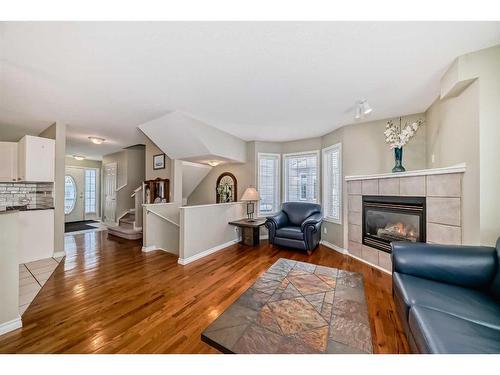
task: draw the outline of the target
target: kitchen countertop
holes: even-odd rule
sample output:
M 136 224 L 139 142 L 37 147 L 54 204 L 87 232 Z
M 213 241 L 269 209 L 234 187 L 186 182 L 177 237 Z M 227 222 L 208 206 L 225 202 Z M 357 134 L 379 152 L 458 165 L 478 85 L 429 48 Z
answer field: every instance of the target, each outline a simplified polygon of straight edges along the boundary
M 4 214 L 14 212 L 26 211 L 30 211 L 45 210 L 54 209 L 54 207 L 39 206 L 33 205 L 31 206 L 14 206 L 6 207 L 6 210 L 0 210 L 0 214 Z
M 0 215 L 6 214 L 17 213 L 20 211 L 18 210 L 0 210 Z

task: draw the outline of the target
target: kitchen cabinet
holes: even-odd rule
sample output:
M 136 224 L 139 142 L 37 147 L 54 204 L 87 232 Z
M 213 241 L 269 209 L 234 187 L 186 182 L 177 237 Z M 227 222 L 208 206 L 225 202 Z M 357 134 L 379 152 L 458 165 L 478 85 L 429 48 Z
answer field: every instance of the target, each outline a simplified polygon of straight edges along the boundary
M 18 263 L 26 263 L 38 260 L 52 257 L 54 252 L 54 209 L 46 209 L 44 210 L 36 210 L 20 211 L 18 217 L 19 224 Z
M 0 142 L 0 182 L 12 182 L 17 180 L 17 168 L 18 148 L 18 144 L 15 142 Z
M 37 182 L 54 182 L 55 156 L 55 140 L 40 137 L 30 136 L 27 135 L 20 140 L 18 144 L 18 158 L 17 162 L 18 166 L 17 181 Z

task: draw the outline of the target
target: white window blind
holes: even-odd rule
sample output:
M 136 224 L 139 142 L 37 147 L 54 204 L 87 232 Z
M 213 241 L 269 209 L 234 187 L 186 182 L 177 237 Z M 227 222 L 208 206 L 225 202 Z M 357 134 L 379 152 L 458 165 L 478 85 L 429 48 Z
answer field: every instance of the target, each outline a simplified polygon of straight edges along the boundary
M 323 150 L 323 207 L 325 217 L 337 223 L 341 223 L 341 207 L 342 191 L 341 193 L 342 186 L 341 163 L 341 144 L 339 143 Z
M 309 153 L 293 154 L 288 154 L 284 155 L 284 167 L 285 201 L 294 201 L 317 202 L 319 193 L 317 179 L 318 181 L 318 152 L 307 152 Z
M 258 190 L 260 195 L 259 208 L 259 215 L 268 215 L 277 212 L 280 207 L 280 154 L 268 154 L 258 153 Z

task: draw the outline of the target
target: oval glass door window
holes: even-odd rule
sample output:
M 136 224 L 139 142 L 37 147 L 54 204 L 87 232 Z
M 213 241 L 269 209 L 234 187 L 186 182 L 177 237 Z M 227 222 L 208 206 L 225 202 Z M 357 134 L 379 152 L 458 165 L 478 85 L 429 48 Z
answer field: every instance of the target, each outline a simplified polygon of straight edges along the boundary
M 64 210 L 65 214 L 69 214 L 74 210 L 76 202 L 76 183 L 73 177 L 66 174 L 65 179 L 65 191 Z

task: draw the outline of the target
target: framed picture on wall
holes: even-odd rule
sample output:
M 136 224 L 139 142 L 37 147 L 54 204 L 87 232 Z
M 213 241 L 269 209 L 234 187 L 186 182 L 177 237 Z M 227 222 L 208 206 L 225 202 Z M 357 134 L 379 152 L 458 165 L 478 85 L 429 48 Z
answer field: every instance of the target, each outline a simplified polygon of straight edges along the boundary
M 159 154 L 153 156 L 153 169 L 155 170 L 164 169 L 165 167 L 165 154 Z

